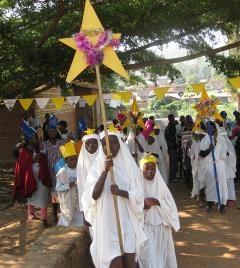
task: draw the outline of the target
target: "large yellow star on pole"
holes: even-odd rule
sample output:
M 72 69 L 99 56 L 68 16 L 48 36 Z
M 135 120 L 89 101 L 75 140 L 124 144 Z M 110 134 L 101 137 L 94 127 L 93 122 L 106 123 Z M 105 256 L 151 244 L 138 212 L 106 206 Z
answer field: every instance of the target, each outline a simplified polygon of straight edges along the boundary
M 197 112 L 197 115 L 195 125 L 195 129 L 200 123 L 200 122 L 204 120 L 205 119 L 213 119 L 211 118 L 217 119 L 221 121 L 223 121 L 222 117 L 221 116 L 217 110 L 217 105 L 221 104 L 220 103 L 220 101 L 216 99 L 216 100 L 209 97 L 205 89 L 204 90 L 203 88 L 201 97 L 199 101 L 199 103 L 198 101 L 194 107 L 194 108 Z
M 84 52 L 79 49 L 76 44 L 74 37 L 70 38 L 66 38 L 60 39 L 61 42 L 72 48 L 76 51 L 70 68 L 67 76 L 66 81 L 69 83 L 75 79 L 79 74 L 85 70 L 88 66 Z M 80 32 L 86 32 L 89 30 L 96 30 L 105 31 L 89 0 L 86 0 L 85 7 L 82 24 Z M 124 78 L 129 79 L 129 77 L 117 55 L 112 46 L 106 46 L 103 51 L 104 58 L 102 63 L 109 68 Z M 87 37 L 92 44 L 96 44 L 99 36 L 99 34 L 95 33 L 97 34 Z M 122 34 L 113 34 L 112 37 L 119 40 Z

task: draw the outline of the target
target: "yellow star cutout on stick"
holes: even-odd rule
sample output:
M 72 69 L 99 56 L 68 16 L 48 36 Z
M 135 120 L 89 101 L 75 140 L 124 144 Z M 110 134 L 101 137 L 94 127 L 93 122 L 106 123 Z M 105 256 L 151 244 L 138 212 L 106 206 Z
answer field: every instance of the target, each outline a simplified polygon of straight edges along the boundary
M 217 109 L 217 105 L 221 104 L 220 103 L 220 101 L 216 99 L 210 98 L 207 93 L 205 89 L 203 91 L 202 89 L 202 94 L 200 100 L 195 104 L 194 108 L 197 112 L 197 116 L 195 125 L 195 129 L 200 123 L 200 122 L 206 119 L 208 119 L 210 120 L 214 118 L 215 119 L 219 119 L 217 120 L 223 121 L 222 117 L 221 116 L 218 112 Z
M 87 37 L 91 44 L 96 45 L 102 32 L 104 32 L 104 29 L 90 2 L 89 0 L 86 0 L 85 7 L 82 24 L 81 28 L 80 33 L 86 33 Z M 87 62 L 86 56 L 84 52 L 78 48 L 75 37 L 67 38 L 60 39 L 61 42 L 72 48 L 76 51 L 70 68 L 67 76 L 66 80 L 69 84 L 73 80 L 83 71 L 90 65 Z M 108 45 L 103 48 L 103 59 L 102 64 L 103 64 L 124 78 L 129 79 L 129 77 L 117 55 L 112 46 Z M 111 38 L 120 40 L 121 34 L 113 34 Z
M 137 103 L 135 95 L 133 98 L 133 102 L 131 108 L 131 109 L 127 114 L 127 118 L 123 126 L 123 128 L 129 127 L 131 124 L 131 118 L 137 119 L 136 120 L 137 125 L 138 125 L 144 129 L 145 129 L 145 125 L 143 119 L 143 115 L 144 115 L 140 110 Z M 133 121 L 135 121 L 134 119 Z

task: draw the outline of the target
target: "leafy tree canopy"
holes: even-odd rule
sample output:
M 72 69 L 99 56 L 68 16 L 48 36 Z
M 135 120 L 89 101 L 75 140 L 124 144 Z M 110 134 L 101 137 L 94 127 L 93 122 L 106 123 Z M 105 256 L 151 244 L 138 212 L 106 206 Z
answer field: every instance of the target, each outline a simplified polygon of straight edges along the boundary
M 238 33 L 240 0 L 200 0 L 196 1 L 190 0 L 93 0 L 91 1 L 105 28 L 112 29 L 116 32 L 121 32 L 123 49 L 118 53 L 127 70 L 140 70 L 152 73 L 154 80 L 154 75 L 167 75 L 172 79 L 179 77 L 180 73 L 171 64 L 202 56 L 206 56 L 219 73 L 222 72 L 229 76 L 239 75 L 240 65 L 240 57 L 232 53 L 228 56 L 216 53 L 240 46 L 240 42 L 235 39 L 229 44 L 223 47 L 212 49 L 208 41 L 217 45 L 217 39 L 213 32 L 219 31 L 226 36 L 231 37 Z M 57 84 L 66 87 L 65 78 L 75 51 L 59 43 L 58 38 L 68 37 L 79 31 L 83 13 L 84 1 L 78 0 L 60 0 L 56 1 L 46 0 L 0 0 L 0 7 L 0 91 L 0 96 L 15 96 L 20 93 L 24 96 L 31 95 L 33 89 L 44 84 L 49 85 Z M 181 47 L 187 49 L 188 55 L 184 57 L 167 59 L 157 55 L 152 48 L 156 47 L 160 50 L 171 41 L 178 43 Z M 92 69 L 80 76 L 82 80 L 93 81 L 94 77 Z

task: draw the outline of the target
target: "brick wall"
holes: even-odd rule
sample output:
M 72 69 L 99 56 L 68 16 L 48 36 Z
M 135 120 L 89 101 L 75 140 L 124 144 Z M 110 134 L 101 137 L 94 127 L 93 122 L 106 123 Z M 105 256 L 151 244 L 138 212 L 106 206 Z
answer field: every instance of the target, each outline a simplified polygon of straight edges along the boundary
M 20 133 L 19 128 L 20 122 L 23 117 L 25 111 L 21 108 L 19 103 L 17 102 L 14 107 L 12 111 L 10 111 L 3 105 L 0 106 L 0 164 L 3 164 L 15 161 L 12 155 L 12 151 L 14 147 L 20 140 Z

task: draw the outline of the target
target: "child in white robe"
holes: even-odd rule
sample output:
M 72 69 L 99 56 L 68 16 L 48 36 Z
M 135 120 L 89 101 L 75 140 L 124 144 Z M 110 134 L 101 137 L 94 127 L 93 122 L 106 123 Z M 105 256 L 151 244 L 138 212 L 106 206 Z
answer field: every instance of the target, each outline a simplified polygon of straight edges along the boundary
M 132 155 L 136 160 L 137 164 L 139 164 L 140 159 L 143 157 L 145 149 L 145 145 L 146 143 L 145 138 L 142 134 L 142 128 L 138 127 L 137 127 L 136 131 L 136 135 L 134 135 L 133 131 L 130 131 L 130 132 L 127 139 L 126 143 Z
M 112 129 L 109 133 L 111 156 L 107 156 L 105 134 L 101 132 L 102 146 L 100 149 L 98 157 L 96 158 L 88 175 L 86 186 L 82 199 L 83 208 L 86 221 L 90 223 L 92 227 L 93 240 L 90 249 L 92 257 L 95 267 L 99 268 L 120 267 L 116 265 L 121 265 L 126 268 L 135 266 L 135 259 L 139 257 L 140 248 L 146 238 L 142 228 L 143 207 L 144 205 L 141 177 L 139 170 L 126 144 L 124 144 L 121 138 L 121 134 Z M 121 256 L 114 206 L 114 194 L 117 198 L 120 221 L 123 243 L 124 256 Z M 111 167 L 113 170 L 114 178 L 116 184 L 112 186 L 110 172 Z
M 226 143 L 223 138 L 218 132 L 216 126 L 213 122 L 210 122 L 208 126 L 208 132 L 212 132 L 213 144 L 212 146 L 209 135 L 207 135 L 201 140 L 200 147 L 200 151 L 199 155 L 203 159 L 204 177 L 206 199 L 208 208 L 207 207 L 207 212 L 211 211 L 214 203 L 218 203 L 218 200 L 216 186 L 216 181 L 214 171 L 214 164 L 212 156 L 212 149 L 215 155 L 215 160 L 219 190 L 220 198 L 220 205 L 219 203 L 220 208 L 219 212 L 224 213 L 225 211 L 224 206 L 226 205 L 228 198 L 228 191 L 227 182 L 226 167 L 225 163 L 227 155 L 227 148 Z
M 79 204 L 81 212 L 83 210 L 81 201 L 83 192 L 84 192 L 86 186 L 86 182 L 89 171 L 95 160 L 99 152 L 100 147 L 101 145 L 100 141 L 100 137 L 96 134 L 94 134 L 94 129 L 87 129 L 86 133 L 87 134 L 83 136 L 82 141 L 83 142 L 79 156 L 77 166 L 77 181 L 79 200 Z
M 177 209 L 173 198 L 156 165 L 156 157 L 149 155 L 143 158 L 140 162 L 140 166 L 143 179 L 144 193 L 144 231 L 148 238 L 143 247 L 140 256 L 140 268 L 176 268 L 177 264 L 172 233 L 172 228 L 176 231 L 178 231 L 180 227 Z
M 155 133 L 151 133 L 146 142 L 145 148 L 145 152 L 153 155 L 158 159 L 157 163 L 160 173 L 161 174 L 163 178 L 167 185 L 168 181 L 168 177 L 165 160 L 163 156 L 163 154 L 158 143 L 154 134 Z
M 71 141 L 64 145 L 60 147 L 60 150 L 64 158 L 65 158 L 66 164 L 63 168 L 60 169 L 56 176 L 57 181 L 56 185 L 56 189 L 58 196 L 60 204 L 61 213 L 59 218 L 58 225 L 63 226 L 79 227 L 83 225 L 83 216 L 80 212 L 77 185 L 77 173 L 76 169 L 77 163 L 77 154 L 74 146 L 74 142 Z
M 226 165 L 226 171 L 228 190 L 228 203 L 227 201 L 228 206 L 234 206 L 236 203 L 236 194 L 234 180 L 236 176 L 236 154 L 235 149 L 233 145 L 228 136 L 227 132 L 224 127 L 219 126 L 218 129 L 219 133 L 221 134 L 224 139 L 226 143 L 227 149 L 227 155 L 225 163 Z

